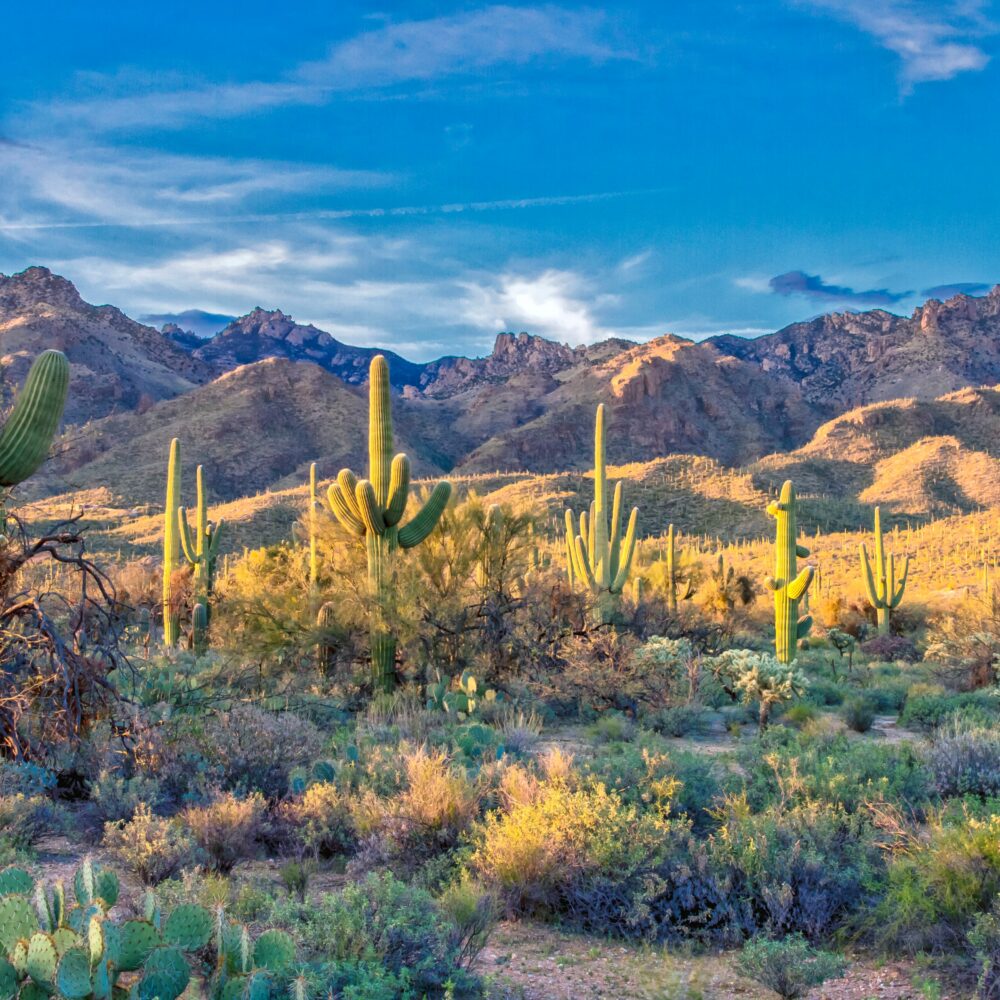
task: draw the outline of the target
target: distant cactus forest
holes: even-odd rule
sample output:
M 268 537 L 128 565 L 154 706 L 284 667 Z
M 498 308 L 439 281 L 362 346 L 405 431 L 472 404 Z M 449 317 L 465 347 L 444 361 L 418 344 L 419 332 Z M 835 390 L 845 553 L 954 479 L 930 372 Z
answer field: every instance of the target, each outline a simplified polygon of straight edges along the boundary
M 596 397 L 585 406 L 593 469 L 540 475 L 516 471 L 426 480 L 393 431 L 397 395 L 385 356 L 370 358 L 366 430 L 346 426 L 369 463 L 325 478 L 314 461 L 287 487 L 213 504 L 213 464 L 177 435 L 162 456 L 162 504 L 124 510 L 115 487 L 18 501 L 53 450 L 73 386 L 66 356 L 52 349 L 37 357 L 0 432 L 0 750 L 0 980 L 7 998 L 272 1000 L 578 997 L 1000 997 L 1000 518 L 995 507 L 966 508 L 910 454 L 880 459 L 869 494 L 850 477 L 866 460 L 826 449 L 823 430 L 809 446 L 741 468 L 682 454 L 619 466 L 615 407 Z M 558 992 L 565 964 L 582 966 L 598 993 Z M 568 956 L 539 987 L 536 969 L 549 955 Z M 933 502 L 910 505 L 915 480 Z

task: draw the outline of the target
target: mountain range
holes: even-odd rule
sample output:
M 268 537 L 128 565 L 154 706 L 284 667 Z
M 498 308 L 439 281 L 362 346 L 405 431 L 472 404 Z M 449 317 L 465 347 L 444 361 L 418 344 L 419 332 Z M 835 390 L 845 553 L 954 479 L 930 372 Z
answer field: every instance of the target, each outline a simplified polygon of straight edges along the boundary
M 575 349 L 526 333 L 500 333 L 489 356 L 414 363 L 384 349 L 398 398 L 394 408 L 397 449 L 409 451 L 419 473 L 460 475 L 506 470 L 544 474 L 590 467 L 596 402 L 608 405 L 609 461 L 646 462 L 676 453 L 703 455 L 728 467 L 784 465 L 797 453 L 830 463 L 823 475 L 836 476 L 838 419 L 852 412 L 866 414 L 851 434 L 856 449 L 882 426 L 878 404 L 904 398 L 905 449 L 931 438 L 938 443 L 919 460 L 955 465 L 955 447 L 990 457 L 999 426 L 987 393 L 961 403 L 962 419 L 949 418 L 948 393 L 1000 383 L 1000 285 L 985 296 L 930 300 L 906 318 L 883 311 L 833 313 L 751 340 L 728 335 L 695 342 L 667 334 L 642 344 L 616 339 Z M 363 468 L 367 458 L 365 377 L 374 348 L 350 346 L 277 310 L 255 309 L 205 340 L 177 327 L 155 328 L 129 318 L 114 306 L 86 304 L 70 281 L 39 266 L 0 279 L 0 389 L 8 402 L 35 355 L 49 346 L 64 350 L 72 365 L 72 384 L 65 429 L 54 456 L 28 492 L 51 493 L 105 486 L 130 502 L 155 502 L 161 494 L 168 439 L 181 436 L 187 462 L 205 461 L 215 499 L 225 500 L 301 482 L 311 460 L 329 477 L 344 463 Z M 984 412 L 979 437 L 963 429 Z M 858 472 L 844 469 L 863 492 Z

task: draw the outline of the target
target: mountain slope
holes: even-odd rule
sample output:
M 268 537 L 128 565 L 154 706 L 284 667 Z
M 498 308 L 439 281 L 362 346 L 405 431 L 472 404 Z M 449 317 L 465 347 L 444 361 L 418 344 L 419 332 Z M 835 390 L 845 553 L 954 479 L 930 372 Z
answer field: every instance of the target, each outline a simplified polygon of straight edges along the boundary
M 10 398 L 14 386 L 22 382 L 34 357 L 49 347 L 66 352 L 71 364 L 71 388 L 64 420 L 70 425 L 119 411 L 126 411 L 187 392 L 209 376 L 206 366 L 151 327 L 137 323 L 112 306 L 94 306 L 84 302 L 72 283 L 39 266 L 10 276 L 0 275 L 0 365 L 3 375 L 5 400 Z
M 712 343 L 721 351 L 757 365 L 767 374 L 800 384 L 807 400 L 833 414 L 866 403 L 911 396 L 928 399 L 971 385 L 994 384 L 1000 380 L 1000 284 L 983 298 L 959 294 L 943 302 L 931 298 L 908 319 L 880 310 L 825 315 L 752 340 L 729 335 L 713 338 Z
M 226 500 L 250 495 L 284 482 L 297 483 L 307 478 L 309 462 L 317 461 L 322 476 L 333 476 L 345 464 L 362 471 L 368 468 L 368 396 L 314 365 L 273 359 L 238 368 L 182 397 L 158 403 L 145 412 L 116 415 L 76 430 L 64 438 L 58 455 L 45 466 L 32 490 L 56 492 L 105 486 L 128 504 L 159 501 L 164 488 L 165 462 L 171 437 L 181 438 L 184 466 L 207 465 L 207 482 L 213 498 Z M 411 423 L 404 414 L 396 414 L 396 449 L 410 453 L 416 475 L 440 472 L 420 417 Z
M 713 346 L 665 336 L 614 355 L 604 362 L 581 365 L 562 375 L 545 398 L 539 415 L 523 425 L 497 435 L 471 453 L 458 467 L 464 472 L 480 472 L 498 469 L 541 471 L 586 467 L 592 461 L 594 408 L 599 401 L 608 406 L 609 459 L 616 461 L 642 461 L 678 452 L 705 454 L 729 464 L 739 464 L 766 453 L 802 444 L 820 422 L 796 386 L 767 377 L 757 367 L 720 353 Z

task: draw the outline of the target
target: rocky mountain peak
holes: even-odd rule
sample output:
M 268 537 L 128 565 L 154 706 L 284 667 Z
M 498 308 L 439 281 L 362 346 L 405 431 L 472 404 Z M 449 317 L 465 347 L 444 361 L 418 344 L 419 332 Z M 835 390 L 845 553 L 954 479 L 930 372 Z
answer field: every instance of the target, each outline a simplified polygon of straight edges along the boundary
M 32 266 L 18 273 L 7 276 L 0 274 L 0 311 L 23 311 L 43 305 L 59 308 L 77 310 L 87 306 L 72 282 L 42 266 Z

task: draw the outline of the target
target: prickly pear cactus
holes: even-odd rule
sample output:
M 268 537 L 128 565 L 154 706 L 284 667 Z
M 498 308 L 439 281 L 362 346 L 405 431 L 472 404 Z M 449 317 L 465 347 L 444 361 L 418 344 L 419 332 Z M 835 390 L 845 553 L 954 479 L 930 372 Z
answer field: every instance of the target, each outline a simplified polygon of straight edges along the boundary
M 43 886 L 34 887 L 34 905 L 26 898 L 33 885 L 30 875 L 15 868 L 0 873 L 0 885 L 18 891 L 0 897 L 0 947 L 8 957 L 0 959 L 0 996 L 18 996 L 24 1000 L 45 1000 L 54 993 L 66 1000 L 120 1000 L 127 994 L 117 981 L 122 973 L 140 973 L 132 989 L 134 1000 L 177 1000 L 189 982 L 190 972 L 184 953 L 198 951 L 210 941 L 214 926 L 210 913 L 199 906 L 180 906 L 166 920 L 164 937 L 153 920 L 129 920 L 119 925 L 108 919 L 107 912 L 118 897 L 118 879 L 112 871 L 87 860 L 74 875 L 75 904 L 69 909 L 59 883 L 48 893 Z M 158 921 L 158 911 L 154 901 L 150 906 Z

